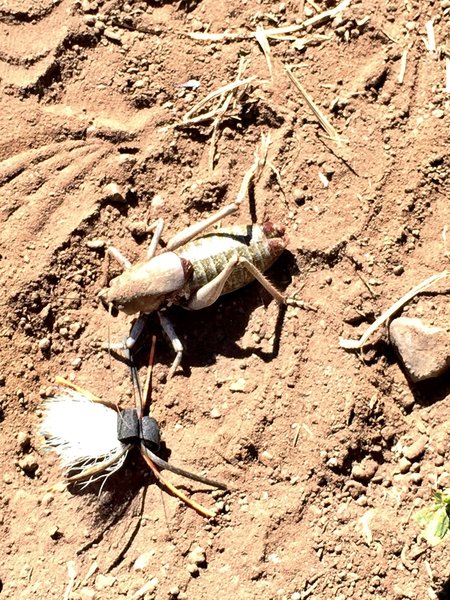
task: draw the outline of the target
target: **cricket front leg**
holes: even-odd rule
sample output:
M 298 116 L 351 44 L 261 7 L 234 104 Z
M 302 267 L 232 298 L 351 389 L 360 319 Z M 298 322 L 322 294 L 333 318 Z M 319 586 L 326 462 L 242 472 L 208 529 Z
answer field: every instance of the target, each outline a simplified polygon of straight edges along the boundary
M 104 342 L 101 347 L 102 349 L 107 351 L 114 350 L 114 351 L 121 350 L 131 350 L 135 345 L 138 339 L 142 333 L 145 327 L 146 323 L 146 315 L 142 313 L 134 323 L 131 329 L 130 334 L 126 337 L 124 341 L 120 342 Z
M 111 246 L 106 249 L 105 258 L 102 267 L 102 271 L 100 279 L 100 291 L 97 295 L 101 298 L 103 293 L 105 293 L 104 290 L 108 284 L 110 279 L 109 274 L 111 260 L 112 258 L 118 262 L 124 271 L 128 269 L 132 266 L 130 261 L 116 248 L 113 246 Z
M 168 374 L 168 379 L 172 378 L 175 372 L 181 363 L 183 351 L 183 347 L 181 342 L 177 335 L 171 322 L 167 316 L 160 312 L 158 312 L 158 316 L 162 327 L 164 332 L 165 332 L 171 343 L 176 355 Z

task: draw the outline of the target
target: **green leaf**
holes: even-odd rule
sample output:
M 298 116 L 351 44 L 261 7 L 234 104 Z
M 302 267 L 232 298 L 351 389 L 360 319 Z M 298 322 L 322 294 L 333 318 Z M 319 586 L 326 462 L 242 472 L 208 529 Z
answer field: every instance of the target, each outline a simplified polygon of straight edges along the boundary
M 419 523 L 425 527 L 422 533 L 423 537 L 432 545 L 434 546 L 440 543 L 449 533 L 450 520 L 447 514 L 446 506 L 442 506 L 429 511 L 425 518 L 422 517 L 421 522 L 417 519 Z

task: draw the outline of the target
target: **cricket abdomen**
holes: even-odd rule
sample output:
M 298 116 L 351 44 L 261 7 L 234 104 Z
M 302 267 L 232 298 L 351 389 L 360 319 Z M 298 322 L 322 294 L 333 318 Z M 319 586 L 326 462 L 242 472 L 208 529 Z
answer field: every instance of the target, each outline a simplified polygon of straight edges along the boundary
M 234 226 L 222 228 L 217 231 L 198 238 L 190 242 L 178 249 L 177 254 L 192 264 L 193 272 L 189 282 L 189 292 L 194 292 L 213 280 L 236 254 L 247 259 L 262 272 L 266 271 L 275 261 L 285 249 L 286 243 L 284 235 L 284 227 L 267 223 L 263 225 Z M 226 294 L 240 288 L 254 280 L 253 276 L 242 266 L 238 265 L 232 273 L 226 283 L 222 293 Z

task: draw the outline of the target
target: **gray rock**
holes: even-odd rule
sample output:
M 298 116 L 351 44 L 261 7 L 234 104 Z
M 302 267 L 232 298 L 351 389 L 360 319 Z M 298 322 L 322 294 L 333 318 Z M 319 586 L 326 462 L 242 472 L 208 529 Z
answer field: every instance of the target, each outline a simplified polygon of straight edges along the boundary
M 450 367 L 450 330 L 438 327 L 426 326 L 420 318 L 399 317 L 391 322 L 389 329 L 390 339 L 413 382 L 416 382 L 439 376 Z

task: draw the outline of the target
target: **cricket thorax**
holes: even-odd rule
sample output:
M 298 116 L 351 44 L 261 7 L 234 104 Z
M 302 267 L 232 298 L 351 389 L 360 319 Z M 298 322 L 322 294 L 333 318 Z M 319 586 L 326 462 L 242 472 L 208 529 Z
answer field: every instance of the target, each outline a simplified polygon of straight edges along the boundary
M 166 299 L 182 288 L 191 275 L 192 268 L 188 261 L 172 252 L 165 252 L 149 260 L 138 263 L 134 265 L 119 276 L 112 280 L 110 286 L 102 296 L 104 300 L 120 310 L 130 315 L 140 312 L 149 313 L 157 310 L 166 303 Z

